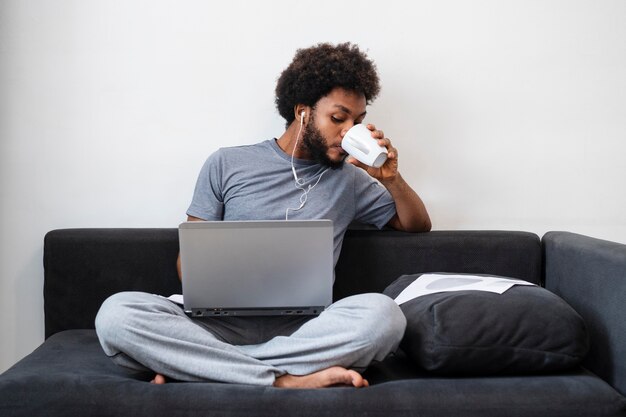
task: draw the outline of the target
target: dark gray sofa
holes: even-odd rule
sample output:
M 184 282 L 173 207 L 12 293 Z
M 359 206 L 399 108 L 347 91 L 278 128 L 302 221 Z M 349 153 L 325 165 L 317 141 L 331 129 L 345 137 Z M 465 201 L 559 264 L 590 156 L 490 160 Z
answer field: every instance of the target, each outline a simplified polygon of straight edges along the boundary
M 626 246 L 570 233 L 550 232 L 541 239 L 532 233 L 488 231 L 441 231 L 412 235 L 394 231 L 348 230 L 336 272 L 335 299 L 362 292 L 381 291 L 400 275 L 434 271 L 483 273 L 509 276 L 541 284 L 564 299 L 585 319 L 590 337 L 590 351 L 580 367 L 564 372 L 545 374 L 485 376 L 437 376 L 420 369 L 400 351 L 383 362 L 374 364 L 364 373 L 373 386 L 363 389 L 341 387 L 316 390 L 294 390 L 215 383 L 170 383 L 160 387 L 147 383 L 153 375 L 125 370 L 113 364 L 102 352 L 93 329 L 96 312 L 105 298 L 119 291 L 138 290 L 167 295 L 181 291 L 175 268 L 178 245 L 177 229 L 71 229 L 51 231 L 45 238 L 44 257 L 45 273 L 44 296 L 46 340 L 40 347 L 0 376 L 0 416 L 286 416 L 520 416 L 626 416 L 626 306 Z

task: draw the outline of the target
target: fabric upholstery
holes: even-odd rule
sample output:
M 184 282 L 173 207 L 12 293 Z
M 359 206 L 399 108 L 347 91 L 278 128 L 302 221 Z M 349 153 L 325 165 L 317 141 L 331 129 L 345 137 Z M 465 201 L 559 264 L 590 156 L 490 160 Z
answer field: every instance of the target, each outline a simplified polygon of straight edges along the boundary
M 178 253 L 178 229 L 65 229 L 49 232 L 44 238 L 44 265 L 45 269 L 44 292 L 45 331 L 46 338 L 59 331 L 70 329 L 94 328 L 94 319 L 101 304 L 109 296 L 117 292 L 138 290 L 167 296 L 181 292 L 181 286 L 177 277 L 176 264 Z
M 78 328 L 92 328 L 98 308 L 106 298 L 116 292 L 140 290 L 166 296 L 182 292 L 175 267 L 178 250 L 178 234 L 176 229 L 64 229 L 49 232 L 44 239 L 44 263 L 45 267 L 44 298 L 46 337 L 63 330 Z M 335 300 L 354 294 L 370 292 L 379 292 L 401 275 L 422 272 L 446 270 L 452 272 L 488 273 L 505 275 L 537 283 L 541 281 L 541 248 L 538 236 L 524 232 L 481 231 L 437 232 L 414 234 L 390 230 L 352 229 L 346 233 L 340 258 L 337 265 L 334 292 Z
M 128 371 L 113 364 L 102 352 L 93 330 L 73 330 L 56 334 L 33 353 L 4 374 L 0 380 L 0 394 L 10 388 L 12 395 L 0 395 L 0 414 L 4 417 L 29 417 L 40 415 L 48 417 L 82 415 L 91 417 L 120 416 L 182 417 L 194 415 L 228 417 L 273 416 L 390 416 L 441 417 L 458 416 L 477 417 L 506 416 L 510 417 L 533 416 L 571 417 L 576 416 L 623 416 L 624 400 L 603 381 L 581 369 L 563 374 L 514 377 L 464 378 L 434 377 L 413 369 L 402 357 L 389 358 L 403 364 L 377 363 L 367 375 L 374 383 L 372 387 L 360 390 L 340 387 L 317 390 L 291 390 L 233 384 L 172 382 L 163 386 L 152 385 L 147 382 L 152 375 Z
M 442 231 L 412 234 L 390 230 L 380 231 L 363 229 L 365 230 L 350 230 L 346 235 L 341 256 L 336 268 L 335 298 L 342 298 L 353 293 L 372 292 L 382 292 L 389 284 L 402 275 L 429 272 L 483 273 L 501 275 L 525 280 L 537 284 L 541 283 L 541 244 L 537 235 L 524 232 L 492 231 Z
M 50 416 L 84 415 L 95 416 L 294 416 L 454 416 L 626 416 L 626 401 L 606 382 L 581 368 L 555 374 L 487 377 L 457 377 L 437 376 L 419 369 L 400 351 L 383 361 L 372 364 L 364 373 L 373 386 L 360 390 L 340 387 L 318 390 L 288 390 L 232 384 L 204 383 L 173 383 L 157 386 L 147 383 L 154 375 L 129 371 L 116 366 L 103 352 L 92 329 L 95 315 L 102 301 L 113 293 L 129 290 L 146 291 L 163 295 L 181 292 L 175 268 L 178 246 L 177 229 L 71 229 L 50 232 L 45 239 L 44 252 L 45 272 L 44 295 L 46 319 L 46 341 L 31 354 L 0 376 L 0 415 L 4 417 L 41 415 Z M 539 237 L 523 232 L 459 231 L 411 234 L 392 231 L 349 230 L 336 271 L 335 299 L 352 294 L 382 290 L 402 274 L 441 271 L 498 274 L 540 283 L 542 261 Z M 617 306 L 608 306 L 612 314 L 620 311 Z
M 592 342 L 589 354 L 582 364 L 606 380 L 620 392 L 626 395 L 626 273 L 626 245 L 566 232 L 549 232 L 543 238 L 545 257 L 545 274 L 546 288 L 560 296 L 582 315 L 588 326 Z

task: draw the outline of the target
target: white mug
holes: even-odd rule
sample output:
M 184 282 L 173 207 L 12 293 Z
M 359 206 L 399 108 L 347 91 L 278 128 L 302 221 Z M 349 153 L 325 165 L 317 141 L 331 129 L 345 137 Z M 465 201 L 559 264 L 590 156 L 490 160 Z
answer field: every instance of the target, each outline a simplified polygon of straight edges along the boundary
M 378 168 L 384 164 L 388 156 L 388 152 L 386 148 L 379 145 L 376 139 L 372 137 L 372 132 L 364 124 L 357 124 L 348 130 L 341 142 L 341 146 L 348 154 L 365 164 L 373 167 Z

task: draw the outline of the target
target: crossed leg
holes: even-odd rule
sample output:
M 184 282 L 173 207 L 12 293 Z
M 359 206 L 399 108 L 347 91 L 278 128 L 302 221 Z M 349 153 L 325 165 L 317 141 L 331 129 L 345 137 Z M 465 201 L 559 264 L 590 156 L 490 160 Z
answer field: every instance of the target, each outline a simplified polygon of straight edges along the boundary
M 404 332 L 405 319 L 397 305 L 388 297 L 378 294 L 364 294 L 346 298 L 335 303 L 319 316 L 304 323 L 288 335 L 280 335 L 255 345 L 232 345 L 219 340 L 207 329 L 196 324 L 168 301 L 148 294 L 136 293 L 123 293 L 112 301 L 107 300 L 96 321 L 96 327 L 105 352 L 119 364 L 140 369 L 152 369 L 157 373 L 152 382 L 156 384 L 166 383 L 166 377 L 189 381 L 213 380 L 217 381 L 292 388 L 315 388 L 339 385 L 366 387 L 370 384 L 354 369 L 365 369 L 372 360 L 381 360 L 397 347 Z

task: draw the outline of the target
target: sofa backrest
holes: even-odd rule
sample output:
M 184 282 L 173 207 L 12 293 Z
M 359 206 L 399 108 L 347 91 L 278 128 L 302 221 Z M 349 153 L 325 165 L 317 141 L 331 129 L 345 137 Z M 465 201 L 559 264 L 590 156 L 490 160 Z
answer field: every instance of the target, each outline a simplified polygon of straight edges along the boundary
M 430 272 L 478 273 L 499 275 L 522 279 L 541 285 L 542 256 L 540 238 L 533 233 L 510 231 L 436 231 L 425 233 L 407 233 L 390 230 L 377 231 L 379 230 L 349 230 L 346 234 L 340 258 L 336 267 L 336 279 L 334 287 L 335 300 L 352 294 L 368 292 L 382 292 L 389 284 L 402 275 Z
M 165 295 L 181 293 L 181 286 L 177 277 L 176 264 L 178 253 L 178 229 L 64 229 L 49 232 L 44 238 L 44 296 L 45 334 L 46 338 L 57 332 L 69 329 L 94 328 L 94 319 L 103 301 L 111 295 L 118 292 L 136 290 Z
M 44 304 L 46 337 L 63 330 L 94 327 L 94 319 L 101 304 L 109 296 L 118 292 L 135 290 L 165 295 L 182 292 L 175 265 L 178 252 L 178 229 L 64 229 L 49 232 L 44 239 Z M 478 231 L 443 231 L 415 234 L 386 230 L 349 230 L 346 234 L 341 255 L 336 268 L 335 299 L 362 292 L 380 292 L 400 275 L 424 272 L 454 272 L 485 273 L 509 276 L 539 283 L 541 279 L 541 248 L 538 236 L 524 232 Z

